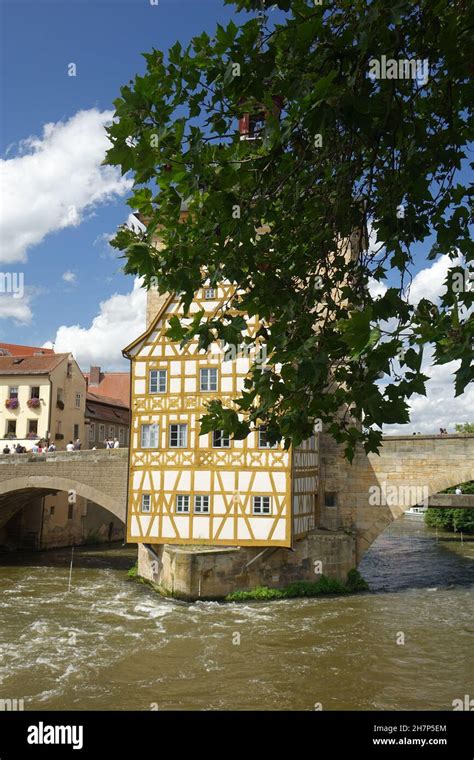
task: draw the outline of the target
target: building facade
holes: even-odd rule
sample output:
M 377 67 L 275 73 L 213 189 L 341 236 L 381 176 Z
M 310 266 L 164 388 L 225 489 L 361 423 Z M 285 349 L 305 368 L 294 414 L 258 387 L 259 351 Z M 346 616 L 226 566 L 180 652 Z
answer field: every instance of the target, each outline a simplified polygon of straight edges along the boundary
M 224 405 L 230 405 L 241 390 L 254 358 L 241 352 L 225 352 L 215 343 L 206 354 L 198 350 L 197 339 L 182 348 L 167 337 L 168 321 L 174 315 L 182 315 L 178 296 L 162 297 L 150 290 L 150 300 L 157 304 L 158 311 L 144 334 L 125 349 L 123 354 L 131 360 L 132 412 L 130 443 L 130 469 L 127 535 L 129 542 L 152 544 L 182 544 L 291 547 L 295 539 L 304 535 L 317 524 L 318 498 L 318 435 L 313 436 L 297 449 L 284 450 L 282 446 L 269 446 L 264 429 L 254 431 L 245 440 L 232 440 L 221 431 L 200 435 L 199 419 L 205 412 L 205 403 L 211 399 L 221 399 Z M 206 287 L 197 294 L 190 308 L 190 316 L 202 309 L 211 316 L 231 294 L 231 286 Z M 247 321 L 249 335 L 255 334 L 259 326 L 257 317 Z
M 129 441 L 130 411 L 128 405 L 124 405 L 120 400 L 99 395 L 88 391 L 86 395 L 86 417 L 85 422 L 87 433 L 87 448 L 104 448 L 107 439 L 118 440 L 120 447 L 127 447 Z
M 39 354 L 0 354 L 0 447 L 22 445 L 29 450 L 36 441 L 53 441 L 58 449 L 64 449 L 70 440 L 84 439 L 84 419 L 86 395 L 86 384 L 85 379 L 71 354 L 40 353 Z
M 86 411 L 87 448 L 103 448 L 107 439 L 118 440 L 120 447 L 128 446 L 130 423 L 130 374 L 126 372 L 103 372 L 99 366 L 91 366 L 89 372 L 84 373 L 87 384 Z

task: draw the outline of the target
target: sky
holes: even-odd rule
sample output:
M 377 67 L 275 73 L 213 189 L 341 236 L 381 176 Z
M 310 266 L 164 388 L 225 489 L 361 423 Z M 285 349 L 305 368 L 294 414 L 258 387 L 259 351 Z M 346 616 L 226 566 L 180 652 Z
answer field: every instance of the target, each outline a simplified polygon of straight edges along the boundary
M 54 345 L 56 351 L 72 351 L 84 371 L 96 363 L 106 370 L 128 369 L 120 351 L 144 330 L 146 295 L 139 282 L 121 272 L 121 261 L 108 243 L 118 226 L 128 220 L 130 210 L 126 203 L 132 183 L 115 168 L 100 166 L 108 143 L 103 127 L 113 116 L 113 100 L 119 95 L 120 87 L 145 69 L 141 52 L 168 48 L 178 39 L 183 43 L 205 30 L 211 35 L 216 24 L 238 18 L 233 8 L 218 0 L 150 0 L 34 0 L 0 0 L 0 171 L 2 186 L 0 193 L 0 276 L 10 273 L 13 293 L 0 289 L 0 341 L 32 345 Z M 453 399 L 451 365 L 428 370 L 433 376 L 428 399 L 414 398 L 412 423 L 389 432 L 435 432 L 442 426 L 452 430 L 454 423 L 474 420 L 474 393 L 472 386 L 460 400 Z M 425 262 L 429 243 L 419 249 L 413 293 L 440 295 L 446 261 Z M 67 75 L 75 63 L 76 76 Z

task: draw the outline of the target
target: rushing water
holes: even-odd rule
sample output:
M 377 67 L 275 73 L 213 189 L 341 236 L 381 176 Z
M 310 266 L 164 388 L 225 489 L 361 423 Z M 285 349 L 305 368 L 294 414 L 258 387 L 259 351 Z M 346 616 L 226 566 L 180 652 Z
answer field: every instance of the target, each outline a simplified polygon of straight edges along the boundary
M 320 702 L 324 710 L 407 709 L 452 709 L 452 700 L 473 692 L 472 648 L 474 633 L 472 614 L 474 571 L 474 542 L 451 536 L 436 536 L 421 524 L 402 519 L 391 526 L 375 543 L 359 568 L 373 589 L 369 593 L 340 597 L 239 604 L 197 603 L 192 605 L 164 600 L 146 586 L 127 579 L 126 570 L 134 562 L 134 549 L 77 549 L 72 577 L 72 591 L 68 592 L 70 550 L 0 558 L 0 699 L 24 699 L 25 709 L 77 709 L 258 709 L 311 710 Z

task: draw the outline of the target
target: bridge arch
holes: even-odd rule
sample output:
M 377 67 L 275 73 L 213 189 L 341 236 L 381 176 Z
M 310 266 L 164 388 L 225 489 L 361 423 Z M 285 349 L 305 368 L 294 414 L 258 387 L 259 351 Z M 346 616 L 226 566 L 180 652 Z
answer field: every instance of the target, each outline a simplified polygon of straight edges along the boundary
M 116 500 L 117 498 L 94 486 L 84 483 L 72 478 L 66 478 L 55 475 L 25 475 L 0 482 L 0 509 L 5 497 L 20 492 L 24 493 L 37 491 L 47 493 L 75 491 L 77 495 L 87 499 L 106 509 L 123 522 L 125 521 L 125 514 L 124 505 Z
M 367 454 L 359 448 L 351 465 L 344 458 L 342 448 L 325 435 L 322 450 L 322 471 L 324 482 L 324 490 L 337 494 L 337 516 L 328 508 L 322 508 L 322 527 L 331 529 L 340 528 L 350 530 L 356 537 L 356 558 L 358 563 L 374 541 L 387 526 L 402 515 L 405 510 L 417 504 L 425 496 L 431 497 L 460 483 L 474 480 L 474 434 L 451 434 L 428 436 L 389 436 L 384 438 L 378 454 Z M 381 495 L 393 488 L 405 497 L 397 504 L 381 499 L 377 504 L 369 497 L 378 490 Z
M 449 474 L 445 472 L 439 474 L 426 484 L 421 477 L 419 481 L 414 480 L 405 490 L 407 496 L 402 505 L 389 506 L 384 509 L 384 513 L 367 528 L 358 532 L 358 556 L 359 560 L 381 533 L 393 522 L 401 517 L 407 509 L 420 503 L 419 495 L 426 486 L 429 498 L 447 489 L 462 483 L 474 480 L 474 461 L 471 466 L 455 468 Z M 391 485 L 397 485 L 392 480 Z M 400 489 L 405 488 L 401 484 Z

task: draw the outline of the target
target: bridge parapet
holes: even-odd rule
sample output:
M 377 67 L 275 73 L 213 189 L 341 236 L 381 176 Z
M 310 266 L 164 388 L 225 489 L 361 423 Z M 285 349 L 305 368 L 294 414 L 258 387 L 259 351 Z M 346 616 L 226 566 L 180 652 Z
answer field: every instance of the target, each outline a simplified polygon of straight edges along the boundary
M 118 449 L 82 450 L 70 452 L 65 451 L 45 452 L 40 454 L 29 452 L 22 454 L 0 454 L 0 465 L 23 465 L 26 463 L 63 462 L 67 461 L 76 463 L 105 462 L 112 460 L 128 460 L 128 448 L 119 448 Z
M 431 508 L 446 508 L 451 509 L 474 508 L 474 494 L 436 494 L 428 498 L 428 506 Z

